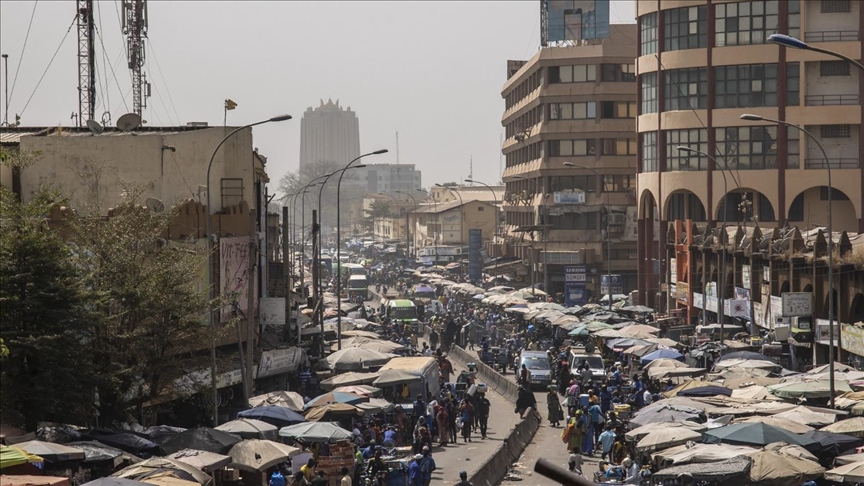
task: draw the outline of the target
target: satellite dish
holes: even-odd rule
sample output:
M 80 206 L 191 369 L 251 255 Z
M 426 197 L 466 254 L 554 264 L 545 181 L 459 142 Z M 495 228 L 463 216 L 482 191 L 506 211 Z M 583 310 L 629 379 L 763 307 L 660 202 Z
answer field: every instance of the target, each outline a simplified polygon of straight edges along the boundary
M 147 198 L 145 202 L 148 209 L 156 213 L 160 213 L 160 212 L 164 211 L 164 205 L 161 200 L 154 198 Z
M 98 122 L 92 119 L 91 120 L 87 120 L 86 124 L 88 128 L 94 135 L 97 134 L 101 134 L 104 130 L 103 126 Z
M 134 113 L 128 113 L 121 116 L 117 121 L 117 128 L 122 131 L 127 132 L 131 131 L 138 127 L 141 123 L 141 117 Z

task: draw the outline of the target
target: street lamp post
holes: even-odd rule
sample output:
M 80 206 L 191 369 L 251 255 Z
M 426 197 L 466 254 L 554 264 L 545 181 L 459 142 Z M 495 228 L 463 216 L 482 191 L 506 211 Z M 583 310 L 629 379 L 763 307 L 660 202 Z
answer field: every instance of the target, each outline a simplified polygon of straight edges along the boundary
M 372 155 L 380 155 L 388 152 L 388 149 L 382 149 L 373 152 L 361 155 L 353 159 L 341 170 L 337 184 L 337 208 L 336 241 L 337 261 L 341 261 L 341 210 L 340 206 L 341 202 L 341 184 L 344 174 L 354 163 L 363 158 Z M 337 348 L 341 351 L 341 275 L 336 279 L 337 285 L 336 291 L 337 305 Z
M 396 215 L 398 218 L 399 208 L 399 202 L 397 198 L 391 194 L 387 193 L 381 193 L 384 195 L 389 197 L 393 200 L 396 207 Z
M 446 189 L 455 194 L 459 198 L 460 204 L 460 244 L 464 244 L 465 239 L 464 230 L 465 223 L 464 216 L 464 202 L 462 197 L 460 193 L 455 189 L 449 186 L 445 186 L 441 184 L 436 183 L 435 186 L 440 187 Z
M 469 179 L 464 180 L 470 183 L 475 183 L 480 184 L 484 186 L 489 189 L 493 196 L 493 200 L 495 205 L 494 211 L 495 215 L 495 236 L 498 236 L 499 232 L 499 226 L 500 218 L 498 214 L 498 203 L 497 196 L 493 188 L 489 185 L 483 182 L 477 180 Z M 498 259 L 496 255 L 494 263 L 496 276 L 497 278 L 497 273 Z M 546 291 L 548 295 L 548 287 L 545 291 Z M 493 237 L 493 246 L 495 241 Z M 503 242 L 503 235 L 501 235 L 502 239 Z
M 548 221 L 544 220 L 549 218 L 545 206 L 545 191 L 536 180 L 518 175 L 514 175 L 513 179 L 530 181 L 535 184 L 537 191 L 541 196 L 541 200 L 542 204 L 541 209 L 541 213 L 544 217 L 543 234 L 544 256 L 544 291 L 548 294 L 548 266 L 546 263 L 547 259 L 548 241 L 548 230 L 549 228 Z M 532 242 L 532 249 L 531 254 L 532 258 L 531 279 L 531 288 L 532 296 L 536 296 L 535 285 L 535 274 L 533 258 L 534 251 Z
M 727 252 L 727 236 L 728 202 L 728 188 L 725 170 L 721 166 L 721 174 L 723 178 L 724 187 L 723 206 L 723 224 L 720 236 L 720 243 L 723 245 L 722 250 L 722 259 L 718 287 L 718 322 L 720 325 L 720 343 L 722 348 L 724 339 L 725 303 L 724 293 L 726 282 L 725 283 Z M 684 146 L 677 146 L 676 151 L 683 152 L 704 156 L 711 160 L 719 168 L 719 164 L 715 157 L 699 150 Z
M 841 53 L 811 45 L 794 37 L 782 34 L 773 34 L 768 37 L 768 41 L 782 46 L 796 49 L 807 50 L 824 54 L 844 60 L 849 62 L 860 70 L 864 71 L 864 65 L 857 61 Z
M 610 234 L 611 220 L 611 208 L 609 200 L 609 191 L 606 191 L 604 180 L 602 175 L 594 169 L 570 162 L 563 162 L 564 166 L 586 170 L 590 171 L 597 176 L 605 194 L 606 202 L 605 206 L 606 212 L 606 238 L 607 256 L 606 260 L 607 266 L 608 284 L 607 288 L 608 306 L 609 311 L 612 311 L 613 296 L 612 285 L 611 262 L 611 238 Z
M 406 212 L 406 251 L 410 259 L 411 256 L 411 250 L 410 227 L 410 212 Z M 395 191 L 395 193 L 404 195 L 410 198 L 416 210 L 417 204 L 415 197 L 410 194 L 406 192 L 402 191 Z M 415 255 L 416 257 L 416 250 Z
M 217 368 L 216 363 L 216 340 L 213 302 L 215 298 L 215 289 L 213 281 L 213 255 L 214 251 L 211 230 L 211 217 L 212 213 L 211 204 L 210 176 L 213 162 L 218 151 L 227 140 L 237 133 L 248 128 L 272 122 L 278 122 L 290 120 L 292 115 L 282 115 L 242 126 L 233 130 L 224 137 L 215 148 L 208 163 L 206 179 L 207 193 L 206 197 L 207 203 L 206 232 L 208 255 L 208 275 L 209 301 L 208 306 L 209 322 L 212 334 L 211 339 L 211 379 L 213 407 L 213 426 L 218 426 L 218 389 L 216 381 Z M 251 177 L 254 182 L 254 171 Z
M 831 164 L 822 143 L 810 132 L 802 126 L 779 120 L 752 114 L 740 115 L 740 119 L 750 121 L 763 121 L 797 128 L 817 144 L 824 157 L 827 170 L 828 196 L 828 221 L 827 225 L 828 239 L 827 243 L 828 257 L 828 268 L 829 304 L 828 312 L 829 316 L 829 359 L 830 369 L 829 374 L 830 404 L 833 409 L 835 402 L 835 384 L 834 361 L 835 354 L 834 341 L 834 319 L 835 313 L 833 271 L 833 216 L 832 212 L 833 202 L 833 190 Z M 824 52 L 812 47 L 808 47 L 810 51 Z

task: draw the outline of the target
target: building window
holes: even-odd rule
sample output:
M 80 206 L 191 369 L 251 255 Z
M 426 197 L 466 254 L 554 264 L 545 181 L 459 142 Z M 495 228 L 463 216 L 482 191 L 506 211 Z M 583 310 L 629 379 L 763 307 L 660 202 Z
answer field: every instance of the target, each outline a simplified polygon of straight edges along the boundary
M 824 125 L 820 127 L 821 134 L 821 138 L 850 138 L 850 125 L 846 124 L 844 125 Z
M 686 130 L 669 130 L 665 132 L 666 140 L 666 154 L 668 161 L 667 169 L 671 171 L 690 171 L 707 170 L 708 165 L 708 161 L 707 157 L 700 155 L 677 150 L 676 147 L 681 146 L 687 147 L 707 153 L 707 129 L 688 129 Z
M 601 101 L 601 119 L 635 118 L 637 113 L 637 106 L 636 102 L 615 101 Z
M 787 106 L 796 106 L 800 104 L 800 71 L 798 62 L 794 62 L 792 63 L 787 63 Z
M 850 0 L 821 0 L 821 13 L 850 13 L 851 9 Z
M 777 33 L 779 5 L 778 0 L 754 0 L 734 3 L 719 3 L 715 5 L 715 45 L 719 47 L 730 46 L 764 44 L 770 34 Z
M 482 206 L 478 206 L 478 212 L 482 212 L 484 211 L 484 207 Z
M 787 0 L 788 18 L 788 35 L 796 38 L 800 38 L 801 31 L 800 30 L 801 21 L 800 8 L 800 0 Z
M 607 156 L 624 155 L 637 155 L 637 139 L 601 139 L 601 155 Z
M 841 191 L 836 189 L 832 189 L 830 193 L 830 200 L 835 201 L 840 201 L 849 200 L 848 196 Z M 820 186 L 820 199 L 823 201 L 829 201 L 829 188 L 826 186 Z
M 800 130 L 797 128 L 792 126 L 788 126 L 787 131 L 787 168 L 792 169 L 800 168 Z
M 550 156 L 581 156 L 596 155 L 596 139 L 582 139 L 580 140 L 552 140 L 548 142 L 549 144 Z
M 658 172 L 657 133 L 657 132 L 648 132 L 640 134 L 642 149 L 642 172 Z
M 549 219 L 551 220 L 552 229 L 567 230 L 590 230 L 597 229 L 597 212 L 592 212 L 590 213 L 568 213 L 558 216 L 553 216 Z
M 635 64 L 601 64 L 601 80 L 605 82 L 635 82 Z
M 635 249 L 611 249 L 610 252 L 612 260 L 622 260 L 637 259 L 638 251 Z
M 672 111 L 696 109 L 707 109 L 707 68 L 693 68 L 665 71 L 665 88 L 664 111 Z
M 702 48 L 707 47 L 707 10 L 705 6 L 693 6 L 664 11 L 664 50 L 669 51 Z
M 591 119 L 596 119 L 596 106 L 595 102 L 581 102 L 577 103 L 553 103 L 549 105 L 549 120 Z
M 642 109 L 640 114 L 655 113 L 658 111 L 657 72 L 653 72 L 642 75 L 641 80 Z
M 716 128 L 715 133 L 716 138 L 715 142 L 716 150 L 723 161 L 717 159 L 720 164 L 725 163 L 725 167 L 729 170 L 747 170 L 776 169 L 778 148 L 777 133 L 777 126 L 758 127 L 738 127 Z
M 592 82 L 596 81 L 596 65 L 577 65 L 573 66 L 557 66 L 549 67 L 549 82 L 553 84 L 558 83 L 569 83 Z
M 640 33 L 641 55 L 653 54 L 657 52 L 657 22 L 658 18 L 656 12 L 640 17 Z
M 850 64 L 846 61 L 820 61 L 820 76 L 824 77 L 843 76 L 850 76 Z
M 585 191 L 586 193 L 595 192 L 596 184 L 596 176 L 590 175 L 592 176 L 556 176 L 551 178 L 551 192 L 557 192 L 577 189 Z
M 636 189 L 636 180 L 635 175 L 603 175 L 603 192 L 628 192 Z
M 733 108 L 777 106 L 778 98 L 778 77 L 778 64 L 756 64 L 751 65 L 728 66 L 715 68 L 715 108 Z M 798 84 L 796 75 L 794 86 L 794 93 L 797 101 Z M 789 71 L 797 71 L 797 62 L 796 67 Z M 790 85 L 790 93 L 793 87 Z

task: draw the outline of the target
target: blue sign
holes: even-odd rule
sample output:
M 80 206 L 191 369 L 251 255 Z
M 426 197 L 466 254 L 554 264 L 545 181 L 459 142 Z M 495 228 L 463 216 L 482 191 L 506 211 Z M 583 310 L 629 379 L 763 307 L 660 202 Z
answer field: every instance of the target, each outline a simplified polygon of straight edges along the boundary
M 482 257 L 481 253 L 482 241 L 482 229 L 469 229 L 468 233 L 469 253 L 469 278 L 476 283 L 482 281 Z
M 587 303 L 586 281 L 587 277 L 586 266 L 565 266 L 565 282 L 564 286 L 565 304 L 568 308 L 575 305 L 583 305 Z
M 592 39 L 609 38 L 610 34 L 609 20 L 610 16 L 610 0 L 546 0 L 547 27 L 545 37 L 546 42 L 571 41 L 576 41 Z

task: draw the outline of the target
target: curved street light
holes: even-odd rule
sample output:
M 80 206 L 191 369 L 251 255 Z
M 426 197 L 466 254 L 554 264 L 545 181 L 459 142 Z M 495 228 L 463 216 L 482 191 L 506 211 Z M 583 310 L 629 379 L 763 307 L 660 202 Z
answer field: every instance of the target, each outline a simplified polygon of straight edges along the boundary
M 213 282 L 213 255 L 214 251 L 211 233 L 211 217 L 212 213 L 211 202 L 210 177 L 213 162 L 218 151 L 227 140 L 237 133 L 248 128 L 268 123 L 286 121 L 292 119 L 291 115 L 284 114 L 239 127 L 228 133 L 217 145 L 212 153 L 207 167 L 206 178 L 207 196 L 206 194 L 207 207 L 206 232 L 208 255 L 208 305 L 209 323 L 212 335 L 211 352 L 211 380 L 213 407 L 213 421 L 214 427 L 218 426 L 218 390 L 216 376 L 217 372 L 216 359 L 215 324 L 213 302 L 215 298 L 215 288 Z M 251 176 L 254 185 L 254 170 Z
M 817 144 L 824 157 L 827 170 L 828 196 L 828 222 L 827 226 L 828 238 L 827 244 L 828 258 L 828 272 L 829 300 L 828 312 L 829 316 L 829 363 L 831 364 L 829 374 L 830 404 L 833 409 L 835 402 L 835 377 L 833 364 L 835 355 L 834 342 L 834 318 L 835 314 L 834 303 L 834 290 L 833 277 L 834 273 L 833 258 L 833 217 L 832 213 L 833 199 L 833 192 L 831 165 L 826 152 L 821 142 L 810 132 L 802 126 L 781 120 L 774 119 L 752 114 L 744 114 L 738 118 L 749 121 L 763 121 L 797 128 Z M 808 47 L 809 50 L 817 50 L 816 48 Z M 821 49 L 816 52 L 823 52 Z
M 852 58 L 838 52 L 811 45 L 794 37 L 783 34 L 773 34 L 768 37 L 769 42 L 785 47 L 811 51 L 821 53 L 844 60 L 855 66 L 860 70 L 864 71 L 864 65 Z
M 548 239 L 548 221 L 544 221 L 543 235 L 544 253 L 544 291 L 548 294 L 548 267 L 545 263 L 547 259 Z M 513 175 L 512 179 L 529 181 L 535 184 L 538 193 L 541 194 L 541 200 L 544 204 L 540 207 L 545 210 L 545 191 L 541 188 L 539 183 L 535 179 L 526 177 L 519 175 Z M 532 296 L 536 296 L 535 287 L 535 270 L 532 262 L 531 275 L 531 288 Z M 532 250 L 531 255 L 533 261 L 533 236 L 532 239 Z M 546 211 L 540 211 L 546 216 Z
M 481 184 L 482 185 L 489 189 L 493 196 L 493 200 L 495 205 L 494 211 L 495 215 L 495 231 L 497 237 L 500 228 L 499 226 L 500 218 L 498 214 L 498 203 L 497 196 L 493 188 L 489 185 L 483 182 L 477 180 L 471 179 L 465 179 L 465 182 Z M 496 277 L 497 278 L 498 259 L 496 255 L 494 262 Z M 502 249 L 503 247 L 503 235 L 501 235 L 502 239 Z M 546 289 L 547 294 L 549 289 Z M 494 237 L 493 239 L 493 246 L 494 244 Z
M 411 257 L 411 246 L 410 226 L 409 222 L 410 218 L 410 212 L 406 212 L 406 251 L 409 258 Z M 395 191 L 396 194 L 401 194 L 406 196 L 410 198 L 416 210 L 417 206 L 418 206 L 415 197 L 407 192 L 401 191 Z
M 464 218 L 464 202 L 462 197 L 459 191 L 450 186 L 445 186 L 436 182 L 435 186 L 448 190 L 454 194 L 459 198 L 460 204 L 460 244 L 464 244 L 465 239 L 464 234 L 465 219 Z M 442 230 L 443 233 L 443 227 Z

